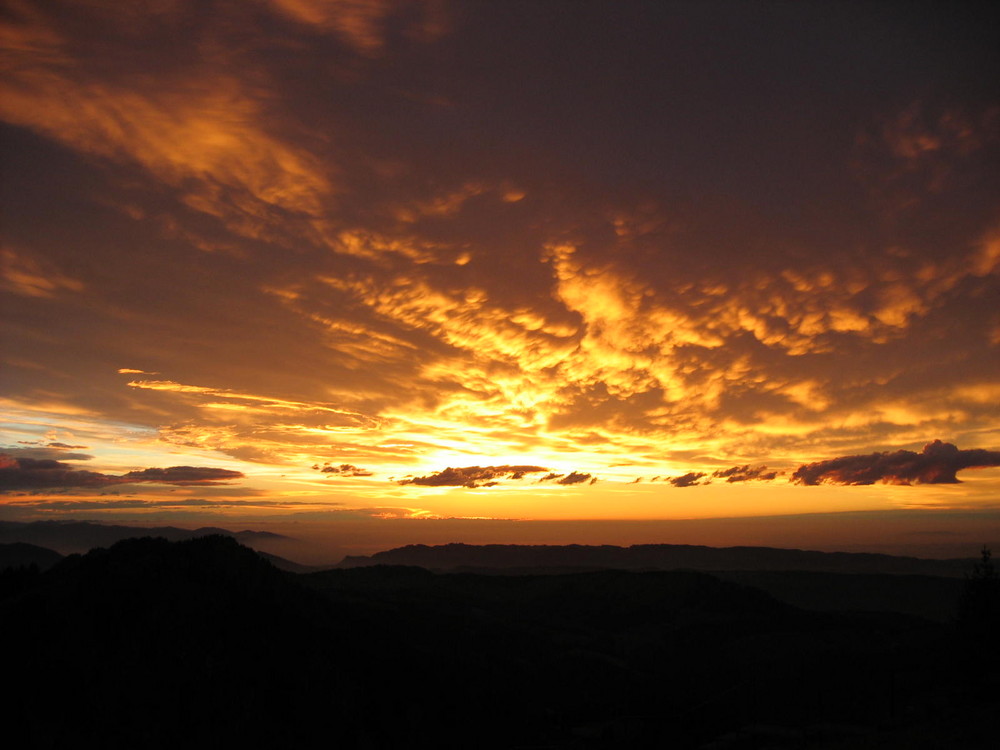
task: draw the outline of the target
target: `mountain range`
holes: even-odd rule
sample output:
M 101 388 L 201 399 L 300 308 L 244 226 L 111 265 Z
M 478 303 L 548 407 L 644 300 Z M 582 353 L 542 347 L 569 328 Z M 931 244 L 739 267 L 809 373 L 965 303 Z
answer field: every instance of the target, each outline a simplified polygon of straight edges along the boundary
M 648 544 L 625 547 L 610 545 L 473 545 L 454 543 L 434 546 L 410 545 L 381 552 L 368 556 L 348 556 L 337 566 L 344 568 L 383 564 L 396 565 L 414 565 L 434 570 L 481 572 L 556 572 L 569 569 L 671 570 L 675 569 L 718 570 L 805 571 L 847 573 L 912 574 L 961 577 L 969 570 L 972 559 L 935 560 L 870 553 L 828 552 L 745 546 L 720 548 L 694 545 Z
M 364 748 L 441 747 L 594 749 L 652 747 L 705 748 L 991 747 L 1000 709 L 991 681 L 997 662 L 995 639 L 976 638 L 959 622 L 938 622 L 897 611 L 864 611 L 803 609 L 738 580 L 694 570 L 596 570 L 538 574 L 435 573 L 423 567 L 376 564 L 297 574 L 282 571 L 231 537 L 212 535 L 176 542 L 146 537 L 68 556 L 45 571 L 20 567 L 0 574 L 0 628 L 6 644 L 5 677 L 11 687 L 4 734 L 18 747 L 55 747 L 99 741 L 103 747 L 279 746 Z M 805 571 L 802 583 L 822 602 L 826 580 L 861 576 Z
M 48 548 L 63 554 L 84 553 L 96 547 L 107 547 L 124 539 L 147 536 L 163 538 L 169 541 L 179 541 L 216 534 L 231 537 L 251 547 L 261 543 L 287 539 L 281 535 L 263 531 L 244 530 L 236 532 L 214 527 L 203 527 L 191 530 L 169 526 L 155 527 L 138 527 L 97 523 L 88 521 L 68 521 L 61 520 L 28 522 L 0 521 L 0 543 L 24 542 Z

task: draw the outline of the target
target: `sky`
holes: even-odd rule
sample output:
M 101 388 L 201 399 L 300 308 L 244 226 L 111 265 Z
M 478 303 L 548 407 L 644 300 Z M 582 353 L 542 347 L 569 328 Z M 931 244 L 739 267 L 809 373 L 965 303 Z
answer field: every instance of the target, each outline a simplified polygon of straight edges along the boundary
M 411 541 L 752 543 L 841 548 L 977 546 L 1000 538 L 1000 19 L 986 3 L 339 0 L 8 0 L 0 13 L 1 291 L 0 404 L 0 519 L 309 527 L 334 541 L 361 534 L 366 549 Z

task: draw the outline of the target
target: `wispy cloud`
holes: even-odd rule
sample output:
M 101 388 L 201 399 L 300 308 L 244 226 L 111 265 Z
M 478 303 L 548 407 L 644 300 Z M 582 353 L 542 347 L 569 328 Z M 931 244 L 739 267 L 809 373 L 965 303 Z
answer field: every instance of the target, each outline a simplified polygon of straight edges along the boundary
M 55 269 L 50 262 L 34 258 L 27 254 L 5 247 L 0 250 L 0 289 L 22 296 L 40 298 L 51 298 L 61 293 L 81 292 L 85 285 L 79 280 L 68 276 Z

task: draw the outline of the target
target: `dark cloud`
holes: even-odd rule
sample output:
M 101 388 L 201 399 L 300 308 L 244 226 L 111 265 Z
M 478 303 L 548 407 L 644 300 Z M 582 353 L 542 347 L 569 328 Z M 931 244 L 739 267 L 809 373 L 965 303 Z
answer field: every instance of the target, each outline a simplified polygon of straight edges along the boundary
M 172 500 L 127 499 L 97 500 L 45 500 L 22 502 L 18 505 L 40 510 L 67 511 L 92 510 L 152 509 L 184 508 L 283 508 L 294 509 L 297 504 L 277 501 L 211 500 L 200 498 L 192 498 Z
M 778 471 L 767 471 L 767 466 L 763 465 L 752 467 L 748 465 L 734 466 L 727 469 L 714 471 L 711 477 L 718 478 L 725 478 L 728 483 L 740 482 L 753 480 L 762 481 L 770 481 L 775 479 L 778 475 Z
M 47 444 L 49 448 L 54 448 L 70 450 L 86 449 L 88 446 L 80 445 L 72 445 L 59 442 L 51 442 Z
M 0 453 L 14 458 L 27 458 L 39 460 L 49 459 L 63 461 L 89 460 L 93 458 L 92 454 L 87 454 L 69 451 L 63 448 L 47 447 L 0 447 Z
M 0 454 L 0 491 L 48 488 L 70 488 L 103 487 L 113 483 L 109 476 L 96 472 L 75 469 L 67 464 L 51 459 L 38 459 L 26 457 L 15 457 L 8 454 Z
M 558 480 L 556 484 L 565 485 L 571 485 L 586 482 L 590 479 L 592 484 L 595 479 L 589 473 L 582 473 L 574 471 Z
M 101 488 L 113 485 L 139 483 L 169 484 L 182 486 L 195 485 L 211 485 L 245 476 L 240 472 L 208 467 L 181 466 L 165 468 L 153 468 L 129 472 L 121 476 L 76 469 L 65 463 L 51 459 L 38 459 L 0 454 L 0 491 L 78 488 Z
M 183 486 L 192 485 L 208 485 L 244 477 L 243 473 L 237 471 L 208 467 L 177 466 L 165 468 L 150 468 L 138 471 L 129 472 L 113 479 L 117 482 L 125 483 L 140 482 L 148 482 L 179 485 Z
M 521 479 L 527 474 L 548 471 L 544 467 L 525 465 L 513 466 L 498 466 L 449 467 L 439 472 L 427 476 L 405 479 L 397 482 L 402 485 L 443 486 L 486 487 L 497 484 L 494 480 L 498 478 Z
M 574 471 L 569 474 L 551 472 L 537 480 L 537 484 L 548 481 L 553 481 L 557 484 L 566 486 L 586 482 L 590 484 L 594 484 L 598 481 L 597 477 L 590 475 L 592 474 Z
M 841 457 L 800 466 L 792 476 L 792 481 L 803 485 L 817 485 L 822 483 L 852 485 L 870 485 L 879 482 L 890 484 L 907 485 L 914 483 L 939 484 L 960 482 L 955 475 L 959 470 L 1000 466 L 1000 452 L 981 449 L 960 450 L 953 444 L 935 440 L 925 445 L 921 453 L 904 450 Z
M 699 482 L 703 477 L 708 476 L 703 472 L 690 472 L 683 475 L 666 479 L 670 484 L 676 487 L 685 487 L 694 486 L 707 483 L 708 482 Z
M 323 465 L 314 464 L 311 468 L 326 474 L 341 476 L 358 477 L 364 477 L 373 476 L 373 472 L 367 470 L 350 464 L 332 465 L 328 462 Z

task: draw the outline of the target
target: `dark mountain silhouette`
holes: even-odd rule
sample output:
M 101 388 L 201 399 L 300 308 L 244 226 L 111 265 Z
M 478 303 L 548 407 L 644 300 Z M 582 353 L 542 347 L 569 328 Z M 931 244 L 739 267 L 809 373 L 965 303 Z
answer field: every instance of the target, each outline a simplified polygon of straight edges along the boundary
M 361 693 L 375 698 L 374 682 L 382 658 L 367 652 L 381 641 L 370 635 L 369 648 L 347 646 L 365 632 L 351 614 L 340 615 L 328 602 L 229 537 L 211 536 L 176 543 L 150 538 L 124 540 L 110 548 L 68 557 L 47 572 L 22 578 L 4 591 L 0 612 L 6 644 L 19 644 L 5 660 L 5 679 L 16 691 L 7 701 L 5 732 L 21 747 L 62 747 L 92 739 L 105 747 L 250 746 L 312 747 L 321 735 L 325 746 L 357 747 L 364 728 L 350 718 L 357 709 L 358 678 L 369 684 Z
M 447 544 L 438 546 L 410 545 L 366 556 L 348 556 L 337 566 L 345 568 L 379 564 L 419 566 L 434 570 L 466 570 L 484 572 L 494 569 L 524 572 L 557 572 L 561 569 L 591 569 L 660 570 L 689 569 L 709 571 L 744 570 L 786 570 L 857 573 L 914 574 L 961 577 L 973 561 L 967 559 L 934 560 L 869 553 L 824 552 L 762 547 L 737 547 L 719 548 L 691 545 L 654 544 L 625 547 L 609 545 L 485 545 Z
M 309 573 L 324 569 L 324 566 L 313 566 L 301 564 L 273 554 L 260 550 L 255 550 L 257 554 L 280 570 L 291 573 L 302 574 Z
M 917 575 L 861 574 L 833 573 L 806 571 L 746 571 L 719 571 L 714 574 L 721 578 L 755 587 L 782 601 L 804 609 L 830 612 L 843 611 L 896 612 L 942 622 L 952 622 L 965 584 L 964 579 Z
M 63 556 L 53 550 L 26 543 L 10 543 L 8 544 L 0 544 L 0 570 L 14 568 L 36 566 L 41 570 L 45 570 L 56 564 Z
M 988 747 L 998 698 L 979 681 L 969 690 L 957 653 L 960 629 L 906 614 L 805 611 L 737 581 L 702 572 L 604 570 L 546 575 L 435 573 L 420 567 L 374 565 L 297 575 L 284 572 L 231 538 L 217 535 L 178 542 L 142 537 L 66 558 L 45 572 L 9 571 L 0 577 L 0 627 L 6 644 L 5 677 L 15 694 L 6 700 L 5 734 L 16 747 L 57 747 L 95 743 L 112 748 L 200 746 L 384 748 L 579 748 L 836 747 L 853 733 L 868 747 L 911 747 L 913 737 L 946 736 L 963 748 Z
M 124 539 L 148 536 L 163 538 L 173 542 L 215 534 L 232 537 L 245 544 L 252 546 L 271 541 L 283 540 L 288 538 L 274 533 L 248 530 L 238 532 L 212 527 L 205 527 L 193 530 L 173 527 L 134 527 L 118 525 L 109 525 L 85 521 L 41 521 L 26 523 L 6 521 L 0 521 L 0 542 L 24 542 L 51 548 L 63 554 L 83 553 L 97 547 L 106 547 Z

